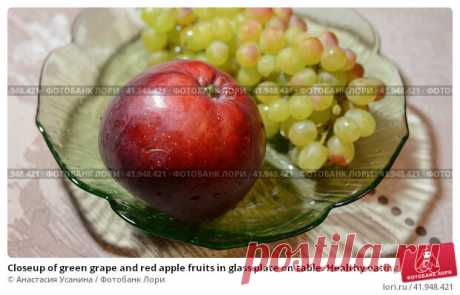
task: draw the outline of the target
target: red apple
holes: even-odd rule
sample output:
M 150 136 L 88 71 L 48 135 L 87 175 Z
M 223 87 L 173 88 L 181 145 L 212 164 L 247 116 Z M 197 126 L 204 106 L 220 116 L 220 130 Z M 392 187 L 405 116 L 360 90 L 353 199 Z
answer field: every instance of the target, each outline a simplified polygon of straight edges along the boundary
M 265 138 L 262 122 L 255 104 L 228 74 L 224 73 L 205 63 L 198 61 L 183 60 L 166 63 L 150 69 L 136 77 L 113 99 L 102 119 L 99 139 L 100 151 L 104 163 L 114 174 L 115 179 L 130 192 L 150 205 L 179 220 L 199 222 L 211 219 L 234 207 L 250 189 L 256 180 L 252 172 L 261 168 L 265 152 Z M 224 173 L 237 171 L 247 174 L 238 176 Z M 204 173 L 211 177 L 200 177 L 197 173 Z M 186 171 L 195 173 L 186 175 Z

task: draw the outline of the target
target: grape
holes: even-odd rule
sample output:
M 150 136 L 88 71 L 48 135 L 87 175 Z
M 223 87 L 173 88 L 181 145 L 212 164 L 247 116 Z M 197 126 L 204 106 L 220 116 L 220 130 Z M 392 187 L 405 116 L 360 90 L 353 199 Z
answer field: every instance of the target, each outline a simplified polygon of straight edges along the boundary
M 304 37 L 305 33 L 297 27 L 291 27 L 286 30 L 285 35 L 286 40 L 289 45 L 296 46 L 299 39 Z
M 348 117 L 340 117 L 335 121 L 333 129 L 335 135 L 343 141 L 346 142 L 353 142 L 359 139 L 360 135 L 360 128 L 359 128 L 357 123 L 352 119 Z
M 240 43 L 249 42 L 257 42 L 262 31 L 262 26 L 259 22 L 249 19 L 251 20 L 247 20 L 240 26 L 238 34 L 238 39 Z
M 269 105 L 268 116 L 269 119 L 276 122 L 282 122 L 289 118 L 290 113 L 289 112 L 289 105 L 288 100 L 284 98 L 281 98 L 274 101 Z
M 377 90 L 374 86 L 370 80 L 364 78 L 360 78 L 354 80 L 350 82 L 346 91 L 346 95 L 349 100 L 353 103 L 359 106 L 366 106 L 376 98 Z
M 165 34 L 159 33 L 154 30 L 146 30 L 142 32 L 142 37 L 144 45 L 149 51 L 156 51 L 162 49 L 166 46 L 167 42 L 167 35 Z
M 350 49 L 348 48 L 343 49 L 347 57 L 347 61 L 343 69 L 343 71 L 349 71 L 353 69 L 355 67 L 357 58 L 355 53 Z
M 158 8 L 145 8 L 141 10 L 141 17 L 145 23 L 151 27 L 153 27 L 155 23 L 155 21 L 160 12 L 160 9 Z
M 228 19 L 224 18 L 217 18 L 213 20 L 214 34 L 215 39 L 227 42 L 230 42 L 233 38 L 233 28 L 230 21 Z
M 155 65 L 163 63 L 169 61 L 173 59 L 173 56 L 169 51 L 165 50 L 162 50 L 154 52 L 150 55 L 149 61 L 149 65 Z
M 212 24 L 212 23 L 205 21 L 198 23 L 195 28 L 195 34 L 196 42 L 200 45 L 202 49 L 204 49 L 212 42 L 214 35 L 213 37 L 214 28 Z
M 260 54 L 258 46 L 254 43 L 246 43 L 239 48 L 236 53 L 236 58 L 239 64 L 244 67 L 254 67 L 257 63 L 260 56 Z
M 221 41 L 213 41 L 208 47 L 206 51 L 207 58 L 211 64 L 217 66 L 225 64 L 229 57 L 229 50 L 228 45 Z
M 315 140 L 318 134 L 318 132 L 315 124 L 308 120 L 297 122 L 290 127 L 288 135 L 289 139 L 294 145 L 299 146 L 305 146 Z
M 362 78 L 364 75 L 364 69 L 362 65 L 357 63 L 356 63 L 352 70 L 346 72 L 347 74 L 347 79 L 349 82 L 359 78 Z
M 274 54 L 278 52 L 280 50 L 285 46 L 285 39 L 284 34 L 282 30 L 272 29 L 265 29 L 262 33 L 259 40 L 260 48 L 263 53 Z
M 280 126 L 280 124 L 269 119 L 268 117 L 268 113 L 269 107 L 266 105 L 260 104 L 256 107 L 258 107 L 259 113 L 261 116 L 262 121 L 264 125 L 265 132 L 267 137 L 270 137 L 278 133 Z
M 367 111 L 369 111 L 369 109 L 368 105 L 361 105 L 363 106 L 357 105 L 348 100 L 346 100 L 345 103 L 346 106 L 347 104 L 347 111 L 351 109 L 359 109 Z
M 284 22 L 288 22 L 289 21 L 291 16 L 292 16 L 293 12 L 292 8 L 274 8 L 274 14 L 281 18 Z
M 279 88 L 278 85 L 274 82 L 270 81 L 266 81 L 261 83 L 260 83 L 255 90 L 255 93 L 259 101 L 266 104 L 270 104 L 272 102 L 280 98 Z
M 353 143 L 348 142 L 344 142 L 336 136 L 332 136 L 327 142 L 327 146 L 331 163 L 342 166 L 346 166 L 352 161 L 354 157 L 355 151 Z
M 175 12 L 175 22 L 181 25 L 187 25 L 191 24 L 195 21 L 196 17 L 191 8 L 177 8 Z
M 289 23 L 289 27 L 294 27 L 298 28 L 302 31 L 306 31 L 307 29 L 307 25 L 303 19 L 296 15 L 292 15 L 290 18 Z
M 212 26 L 207 22 L 202 22 L 193 27 L 186 28 L 182 31 L 180 37 L 182 46 L 186 48 L 196 52 L 205 49 L 209 44 L 212 40 Z
M 263 55 L 259 60 L 257 64 L 257 69 L 262 76 L 267 77 L 269 76 L 276 71 L 276 60 L 275 56 L 271 55 Z
M 302 70 L 293 75 L 289 81 L 289 86 L 294 87 L 298 88 L 294 89 L 297 92 L 302 92 L 303 89 L 298 89 L 299 88 L 301 87 L 303 88 L 308 87 L 316 83 L 317 81 L 317 77 L 316 73 L 313 69 L 309 68 L 306 68 Z
M 313 142 L 302 149 L 299 153 L 297 162 L 299 166 L 302 170 L 308 171 L 312 171 L 320 169 L 326 162 L 328 158 L 328 149 L 319 142 Z
M 294 95 L 289 98 L 289 112 L 292 118 L 299 120 L 302 120 L 307 118 L 312 114 L 313 110 L 313 104 L 311 98 L 311 97 L 303 95 Z
M 285 86 L 288 85 L 288 78 L 289 78 L 285 73 L 281 72 L 277 75 L 276 80 L 276 82 L 280 85 Z M 286 88 L 284 87 L 282 89 L 284 94 L 290 94 L 288 93 L 284 93 L 286 92 Z M 289 90 L 288 88 L 287 90 Z
M 225 17 L 228 18 L 234 17 L 239 14 L 242 10 L 242 9 L 237 7 L 235 8 L 231 8 L 225 7 L 227 8 L 218 8 L 214 9 L 217 11 L 215 13 L 219 16 Z
M 174 47 L 176 54 L 183 49 L 179 47 L 181 50 L 178 50 L 175 48 L 181 44 L 181 36 L 182 28 L 180 25 L 176 25 L 173 31 L 169 32 L 168 35 L 168 43 L 170 44 L 169 47 L 173 47 L 171 46 L 174 45 L 176 46 Z
M 310 94 L 313 104 L 313 109 L 316 111 L 322 111 L 327 109 L 332 105 L 333 101 L 333 88 L 330 86 L 326 84 L 314 84 L 309 90 Z
M 332 114 L 335 116 L 339 116 L 341 114 L 342 110 L 341 106 L 337 104 L 335 104 L 332 108 Z
M 351 109 L 345 113 L 345 118 L 349 118 L 355 122 L 358 127 L 360 136 L 363 137 L 367 137 L 372 135 L 375 131 L 376 127 L 376 123 L 374 117 L 367 111 L 359 109 Z
M 304 68 L 305 64 L 300 60 L 298 51 L 296 49 L 289 47 L 283 49 L 278 53 L 276 58 L 277 66 L 280 70 L 287 74 L 292 75 Z
M 344 72 L 329 72 L 324 70 L 320 70 L 318 74 L 318 81 L 321 83 L 328 84 L 332 86 L 345 86 L 347 83 L 347 74 Z
M 327 47 L 323 52 L 321 58 L 321 67 L 328 71 L 333 72 L 342 70 L 346 64 L 347 60 L 347 56 L 346 54 L 341 48 L 337 47 Z
M 243 24 L 247 21 L 247 17 L 245 13 L 238 13 L 235 17 L 231 18 L 230 21 L 235 32 L 239 32 L 239 31 Z
M 287 29 L 287 25 L 285 21 L 280 17 L 278 16 L 274 16 L 266 23 L 265 28 L 268 29 L 275 29 L 284 31 Z
M 318 38 L 309 36 L 308 34 L 304 34 L 297 38 L 297 47 L 299 51 L 301 57 L 306 65 L 313 65 L 317 64 L 321 61 L 321 57 L 323 52 L 323 46 Z
M 201 20 L 210 20 L 216 16 L 216 9 L 214 8 L 193 8 L 193 11 L 196 16 Z
M 325 48 L 334 47 L 338 47 L 339 43 L 338 40 L 336 36 L 333 32 L 323 32 L 320 36 L 319 38 Z
M 375 101 L 377 101 L 381 99 L 385 96 L 386 91 L 384 82 L 378 79 L 374 78 L 367 78 L 369 84 L 375 88 L 375 90 L 376 96 Z
M 264 24 L 269 21 L 273 14 L 273 9 L 271 8 L 247 8 L 246 11 L 249 18 L 254 19 L 263 24 Z
M 232 39 L 226 42 L 224 42 L 228 45 L 231 55 L 235 56 L 237 50 L 239 45 L 238 44 L 237 39 L 236 41 L 235 34 Z
M 235 58 L 229 58 L 225 64 L 219 66 L 220 69 L 232 75 L 234 75 L 238 72 L 239 68 L 240 68 L 238 63 Z
M 237 76 L 237 81 L 243 86 L 251 86 L 255 85 L 260 81 L 261 77 L 260 75 L 255 68 L 245 68 L 243 67 L 239 69 Z
M 177 45 L 178 46 L 171 46 L 170 52 L 174 55 L 177 55 L 182 53 L 183 49 L 181 46 Z
M 173 9 L 169 8 L 160 8 L 156 15 L 152 19 L 150 24 L 153 29 L 159 33 L 165 33 L 169 32 L 173 30 L 175 26 L 175 12 Z
M 298 122 L 299 121 L 292 118 L 288 118 L 280 124 L 280 134 L 285 137 L 288 137 L 289 131 L 291 127 L 294 123 Z
M 321 111 L 313 111 L 313 113 L 309 116 L 309 120 L 310 120 L 319 125 L 324 125 L 330 120 L 331 116 L 331 108 L 328 108 L 328 109 Z
M 334 92 L 336 93 L 343 92 L 348 81 L 348 77 L 347 73 L 343 72 L 328 72 L 324 70 L 320 70 L 318 74 L 318 82 L 330 85 L 334 87 Z
M 195 51 L 199 50 L 197 46 L 194 43 L 194 28 L 192 27 L 187 27 L 182 30 L 180 34 L 180 45 L 184 48 L 194 51 Z

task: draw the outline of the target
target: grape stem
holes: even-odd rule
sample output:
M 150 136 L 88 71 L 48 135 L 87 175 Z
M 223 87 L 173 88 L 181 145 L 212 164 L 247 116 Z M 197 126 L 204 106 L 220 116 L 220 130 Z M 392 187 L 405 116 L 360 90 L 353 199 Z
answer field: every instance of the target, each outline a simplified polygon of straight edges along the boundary
M 323 146 L 328 136 L 330 128 L 326 129 L 328 130 L 323 131 L 321 137 L 320 142 Z

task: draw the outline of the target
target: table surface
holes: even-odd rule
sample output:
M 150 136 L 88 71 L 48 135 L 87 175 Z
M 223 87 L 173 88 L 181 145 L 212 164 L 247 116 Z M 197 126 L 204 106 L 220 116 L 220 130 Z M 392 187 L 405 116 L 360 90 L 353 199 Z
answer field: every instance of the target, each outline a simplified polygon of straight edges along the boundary
M 118 256 L 108 246 L 98 242 L 91 236 L 60 179 L 8 179 L 8 252 L 11 257 L 105 257 Z M 452 85 L 452 12 L 448 9 L 357 9 L 377 28 L 381 41 L 381 53 L 394 62 L 399 68 L 406 85 Z M 70 28 L 73 20 L 80 11 L 77 9 L 10 9 L 8 17 L 8 85 L 37 85 L 41 66 L 46 56 L 52 49 L 70 43 Z M 58 168 L 34 123 L 37 100 L 35 96 L 8 96 L 8 168 Z M 407 96 L 408 105 L 417 111 L 431 127 L 434 145 L 434 169 L 452 169 L 452 97 Z M 436 202 L 422 223 L 426 230 L 441 241 L 450 241 L 452 237 L 452 179 L 442 179 Z M 177 247 L 186 247 L 179 243 Z

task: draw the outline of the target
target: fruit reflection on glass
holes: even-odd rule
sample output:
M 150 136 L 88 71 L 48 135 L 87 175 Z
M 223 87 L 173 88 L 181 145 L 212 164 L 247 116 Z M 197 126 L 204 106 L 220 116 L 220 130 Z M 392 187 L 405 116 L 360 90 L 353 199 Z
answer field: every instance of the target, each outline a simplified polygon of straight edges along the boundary
M 211 87 L 212 91 L 192 96 L 145 93 L 137 96 L 119 94 L 111 104 L 103 119 L 100 141 L 101 154 L 107 167 L 112 170 L 158 170 L 165 171 L 193 169 L 232 169 L 255 170 L 261 168 L 265 147 L 265 140 L 259 119 L 263 122 L 268 140 L 283 138 L 288 142 L 290 159 L 297 167 L 308 173 L 330 165 L 347 166 L 355 156 L 355 142 L 374 133 L 376 122 L 367 105 L 384 97 L 384 84 L 378 79 L 364 77 L 363 67 L 357 63 L 357 55 L 348 48 L 341 48 L 337 37 L 331 32 L 314 35 L 308 32 L 308 26 L 304 20 L 293 14 L 291 9 L 252 8 L 244 9 L 216 8 L 176 9 L 155 8 L 142 10 L 141 15 L 146 24 L 142 37 L 145 49 L 151 52 L 150 63 L 152 68 L 134 79 L 128 86 Z M 199 221 L 217 216 L 234 206 L 253 185 L 255 178 L 221 180 L 130 177 L 123 177 L 117 179 L 131 192 L 153 206 L 179 219 L 190 221 Z M 223 84 L 240 89 L 230 76 L 246 89 L 248 96 L 242 91 L 235 97 L 225 95 Z M 251 101 L 250 93 L 258 107 Z

